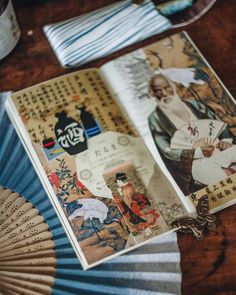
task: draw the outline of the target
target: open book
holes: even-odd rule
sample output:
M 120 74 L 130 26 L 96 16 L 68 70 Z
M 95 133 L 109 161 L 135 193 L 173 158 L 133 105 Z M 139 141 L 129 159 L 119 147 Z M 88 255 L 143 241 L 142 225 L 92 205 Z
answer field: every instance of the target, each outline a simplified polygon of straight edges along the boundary
M 173 230 L 170 224 L 178 218 L 194 214 L 199 198 L 208 193 L 210 210 L 214 212 L 236 202 L 236 152 L 235 139 L 236 131 L 235 102 L 227 90 L 196 48 L 186 33 L 182 32 L 104 64 L 100 69 L 92 68 L 65 75 L 12 94 L 6 101 L 5 106 L 49 197 L 84 268 L 88 269 L 112 257 L 133 249 L 155 237 Z

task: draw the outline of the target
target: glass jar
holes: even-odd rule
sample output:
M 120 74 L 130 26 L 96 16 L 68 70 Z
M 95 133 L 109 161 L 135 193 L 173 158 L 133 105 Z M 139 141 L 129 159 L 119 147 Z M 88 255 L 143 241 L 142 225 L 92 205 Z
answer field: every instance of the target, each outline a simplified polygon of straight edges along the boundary
M 0 0 L 0 60 L 1 60 L 9 54 L 14 48 L 18 42 L 20 37 L 20 32 L 18 24 L 15 15 L 11 0 Z

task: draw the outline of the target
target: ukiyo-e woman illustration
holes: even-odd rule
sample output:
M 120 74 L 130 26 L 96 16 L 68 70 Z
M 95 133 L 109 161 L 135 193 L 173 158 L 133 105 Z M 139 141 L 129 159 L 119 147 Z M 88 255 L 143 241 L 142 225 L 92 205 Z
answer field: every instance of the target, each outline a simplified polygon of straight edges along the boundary
M 65 78 L 60 78 L 46 82 L 39 86 L 33 87 L 30 91 L 26 90 L 19 94 L 16 99 L 23 120 L 33 144 L 34 149 L 45 172 L 45 179 L 49 181 L 48 187 L 53 190 L 52 197 L 56 204 L 66 230 L 78 244 L 77 251 L 86 263 L 86 267 L 116 253 L 125 249 L 130 232 L 116 204 L 113 199 L 95 195 L 77 178 L 76 155 L 86 152 L 89 148 L 90 143 L 93 138 L 111 130 L 116 132 L 118 128 L 121 133 L 129 133 L 131 129 L 124 124 L 117 125 L 117 121 L 125 123 L 125 119 L 100 78 L 96 70 L 85 70 L 78 73 L 74 73 Z M 25 101 L 22 97 L 26 97 Z
M 126 221 L 131 232 L 135 236 L 141 234 L 145 238 L 151 237 L 153 230 L 158 228 L 157 222 L 159 217 L 156 206 L 150 201 L 152 200 L 148 198 L 148 194 L 132 163 L 129 162 L 121 165 L 104 173 L 104 177 L 107 184 L 110 188 L 112 192 L 114 199 Z
M 77 178 L 73 157 L 64 157 L 62 156 L 57 158 L 51 166 L 51 169 L 47 171 L 51 183 L 56 190 L 56 194 L 69 221 L 87 261 L 92 263 L 124 249 L 130 233 L 116 204 L 112 199 L 105 198 L 94 196 L 92 192 L 80 182 Z

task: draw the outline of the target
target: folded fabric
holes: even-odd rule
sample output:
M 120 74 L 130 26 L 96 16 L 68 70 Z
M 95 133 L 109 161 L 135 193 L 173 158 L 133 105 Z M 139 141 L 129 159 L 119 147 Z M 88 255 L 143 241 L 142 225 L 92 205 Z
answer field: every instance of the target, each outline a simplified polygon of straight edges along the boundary
M 171 22 L 159 13 L 151 0 L 146 0 L 138 8 L 133 5 L 131 0 L 124 0 L 88 14 L 55 24 L 43 26 L 44 31 L 50 43 L 60 62 L 63 67 L 75 67 L 83 64 L 95 59 L 100 58 L 125 47 L 171 28 Z
M 72 247 L 53 208 L 19 139 L 6 113 L 3 108 L 1 94 L 0 96 L 0 186 L 8 187 L 22 195 L 36 207 L 47 223 L 52 234 L 56 249 L 56 265 L 55 282 L 52 288 L 52 294 L 59 295 L 86 294 L 109 294 L 136 295 L 181 294 L 181 283 L 180 256 L 175 233 L 158 238 L 146 245 L 126 254 L 111 260 L 88 271 L 84 271 L 79 261 L 75 255 Z M 13 293 L 14 289 L 9 289 L 9 294 Z M 0 279 L 1 277 L 1 258 L 0 260 Z M 11 267 L 9 271 L 11 276 L 13 271 Z M 14 265 L 14 260 L 10 265 Z
M 67 68 L 79 66 L 88 62 L 108 55 L 125 47 L 172 28 L 186 25 L 198 19 L 209 10 L 216 0 L 179 0 L 157 1 L 145 0 L 141 5 L 137 7 L 132 4 L 132 0 L 124 0 L 103 8 L 94 12 L 70 19 L 62 22 L 44 26 L 43 29 L 58 59 L 63 67 Z

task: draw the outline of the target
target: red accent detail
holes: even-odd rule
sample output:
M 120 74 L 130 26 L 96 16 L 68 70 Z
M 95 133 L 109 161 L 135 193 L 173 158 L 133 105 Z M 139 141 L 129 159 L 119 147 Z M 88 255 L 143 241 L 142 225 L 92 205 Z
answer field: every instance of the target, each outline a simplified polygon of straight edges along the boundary
M 45 147 L 48 147 L 55 144 L 55 142 L 53 141 L 50 142 L 42 145 Z
M 227 176 L 231 175 L 235 173 L 235 170 L 233 168 L 227 167 L 229 168 L 224 168 L 224 170 L 227 175 Z
M 60 184 L 58 175 L 55 173 L 53 173 L 50 175 L 49 176 L 50 183 L 56 187 L 56 189 L 60 189 Z
M 76 184 L 78 187 L 79 187 L 83 190 L 87 190 L 87 188 L 78 180 L 77 179 Z

